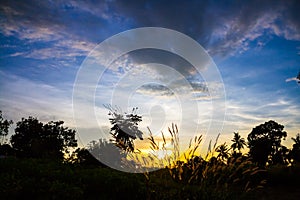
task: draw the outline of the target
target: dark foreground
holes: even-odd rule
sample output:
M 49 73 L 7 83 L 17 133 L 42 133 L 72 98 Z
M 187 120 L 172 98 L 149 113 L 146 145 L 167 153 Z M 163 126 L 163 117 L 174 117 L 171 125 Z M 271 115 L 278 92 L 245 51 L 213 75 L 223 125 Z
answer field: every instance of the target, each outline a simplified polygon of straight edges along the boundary
M 213 185 L 209 185 L 205 187 L 200 187 L 197 185 L 183 183 L 173 180 L 167 169 L 150 173 L 148 177 L 143 174 L 132 174 L 116 171 L 109 168 L 90 166 L 82 166 L 71 164 L 64 164 L 46 160 L 7 158 L 0 158 L 0 192 L 1 199 L 19 199 L 23 198 L 40 199 L 125 199 L 300 199 L 300 171 L 298 166 L 293 169 L 281 167 L 275 167 L 268 170 L 268 177 L 267 184 L 262 188 L 249 191 L 244 191 L 239 188 L 230 188 L 222 187 L 218 189 Z

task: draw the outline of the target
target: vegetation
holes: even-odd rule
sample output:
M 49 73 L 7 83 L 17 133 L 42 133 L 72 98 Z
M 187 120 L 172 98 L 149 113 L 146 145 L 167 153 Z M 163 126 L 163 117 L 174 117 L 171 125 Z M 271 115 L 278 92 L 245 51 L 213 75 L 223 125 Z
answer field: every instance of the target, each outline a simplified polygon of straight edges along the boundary
M 111 116 L 109 119 L 112 126 L 110 133 L 114 139 L 112 140 L 117 146 L 126 151 L 134 151 L 134 144 L 133 139 L 134 141 L 137 137 L 142 140 L 143 140 L 142 133 L 138 128 L 138 123 L 142 121 L 142 117 L 136 114 L 137 108 L 133 108 L 132 113 L 126 114 L 128 113 L 121 113 L 120 109 L 111 107 L 112 106 L 106 106 L 109 110 L 109 115 Z
M 300 162 L 300 134 L 298 133 L 295 138 L 292 138 L 292 139 L 294 142 L 293 147 L 291 151 L 291 157 L 294 161 L 295 162 Z
M 284 130 L 284 126 L 276 122 L 271 120 L 254 128 L 248 136 L 249 153 L 251 158 L 261 166 L 263 166 L 267 163 L 268 164 L 275 164 L 279 163 L 284 164 L 285 162 L 285 154 L 287 154 L 287 148 L 281 145 L 281 140 L 286 138 L 287 134 Z
M 238 132 L 234 132 L 234 137 L 231 141 L 233 142 L 231 146 L 231 148 L 233 151 L 232 156 L 234 156 L 236 158 L 241 156 L 242 155 L 241 150 L 242 148 L 243 150 L 246 145 L 246 143 L 245 139 L 240 136 Z M 238 152 L 235 151 L 238 150 Z
M 142 139 L 142 134 L 138 129 L 138 123 L 143 119 L 135 113 L 123 114 L 111 110 L 110 114 L 112 142 L 104 140 L 92 141 L 87 148 L 78 148 L 71 153 L 71 149 L 77 146 L 74 130 L 63 127 L 63 121 L 43 123 L 32 117 L 17 122 L 15 132 L 11 137 L 10 144 L 1 143 L 0 150 L 0 195 L 5 199 L 17 199 L 25 197 L 30 197 L 36 199 L 60 199 L 64 198 L 77 199 L 224 199 L 296 199 L 300 198 L 300 193 L 297 189 L 300 185 L 300 133 L 292 139 L 294 143 L 291 151 L 281 144 L 281 140 L 287 137 L 284 127 L 276 122 L 270 121 L 256 127 L 249 133 L 247 142 L 239 133 L 234 133 L 231 146 L 225 143 L 218 145 L 218 138 L 205 155 L 198 154 L 203 137 L 199 136 L 191 139 L 188 149 L 181 155 L 179 149 L 178 127 L 174 124 L 169 128 L 168 134 L 162 133 L 161 138 L 163 142 L 159 144 L 149 128 L 150 135 L 147 139 L 151 150 L 149 155 L 141 154 L 134 146 L 134 140 L 138 138 Z M 106 166 L 111 164 L 98 162 L 109 160 L 108 156 L 119 156 L 119 165 L 134 168 L 138 173 L 142 163 L 149 169 L 137 174 L 117 171 Z M 3 118 L 1 113 L 0 125 L 1 129 L 1 136 L 6 136 L 12 122 Z M 244 155 L 241 150 L 247 145 L 250 153 Z M 158 151 L 165 152 L 165 157 L 159 157 L 154 153 Z M 124 158 L 130 158 L 130 162 L 124 162 Z M 150 169 L 159 169 L 150 173 Z M 166 153 L 171 148 L 171 154 Z
M 27 119 L 22 118 L 22 121 L 17 122 L 17 126 L 15 130 L 15 134 L 11 136 L 11 140 L 10 141 L 13 148 L 15 150 L 19 157 L 42 158 L 45 157 L 45 158 L 58 159 L 63 160 L 65 154 L 69 152 L 69 148 L 77 147 L 77 141 L 75 138 L 75 130 L 70 129 L 63 126 L 64 121 L 59 121 L 55 122 L 51 121 L 46 124 L 39 122 L 36 118 L 30 117 Z
M 2 115 L 2 111 L 0 111 L 0 145 L 5 144 L 6 142 L 6 136 L 7 138 L 9 128 L 12 123 L 13 125 L 13 121 L 12 120 L 8 120 L 4 119 Z

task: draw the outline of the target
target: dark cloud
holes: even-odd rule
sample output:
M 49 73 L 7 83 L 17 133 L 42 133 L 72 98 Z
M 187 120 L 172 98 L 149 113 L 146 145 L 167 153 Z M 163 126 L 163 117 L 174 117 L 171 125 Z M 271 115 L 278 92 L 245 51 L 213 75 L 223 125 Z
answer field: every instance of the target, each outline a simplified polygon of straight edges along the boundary
M 270 35 L 275 35 L 293 40 L 300 40 L 299 27 L 300 22 L 299 13 L 299 1 L 256 1 L 222 1 L 217 3 L 214 1 L 171 1 L 142 1 L 119 1 L 114 4 L 114 10 L 132 19 L 136 22 L 136 26 L 159 26 L 174 29 L 182 32 L 192 37 L 198 41 L 212 54 L 217 54 L 226 55 L 237 52 L 242 52 L 248 49 L 251 42 L 257 40 L 261 43 L 269 40 L 261 37 L 265 34 Z
M 196 69 L 187 61 L 183 58 L 171 52 L 155 49 L 141 49 L 143 50 L 139 50 L 133 51 L 128 54 L 129 56 L 136 65 L 140 64 L 151 63 L 157 63 L 168 66 L 168 67 L 172 68 L 178 72 L 183 76 L 187 78 L 190 76 L 195 74 Z M 158 70 L 162 69 L 159 67 L 158 69 L 156 68 L 153 70 L 157 70 L 159 74 L 161 72 Z
M 167 96 L 173 96 L 174 94 L 175 93 L 168 88 L 162 85 L 156 84 L 148 84 L 141 86 L 137 91 L 138 93 L 146 95 L 150 95 Z
M 207 98 L 209 96 L 209 92 L 208 88 L 206 84 L 202 82 L 189 82 L 188 85 L 182 85 L 182 81 L 181 84 L 178 84 L 180 81 L 177 82 L 172 82 L 168 87 L 163 85 L 157 84 L 146 84 L 140 87 L 137 91 L 139 93 L 145 95 L 169 96 L 173 96 L 175 92 L 176 93 L 185 94 L 189 94 L 193 93 L 194 97 L 203 97 Z M 172 91 L 169 87 L 174 88 L 176 88 L 176 91 Z
M 207 85 L 205 83 L 201 82 L 192 82 L 190 83 L 192 87 L 194 92 L 203 93 L 208 93 L 209 90 L 208 89 Z
M 172 2 L 164 0 L 162 1 L 133 1 L 118 1 L 114 6 L 114 10 L 118 12 L 135 20 L 138 26 L 156 26 L 175 29 L 186 33 L 195 36 L 196 38 L 201 37 L 205 30 L 204 27 L 209 24 L 209 20 L 204 20 L 207 13 L 206 9 L 208 6 L 208 1 L 172 1 Z M 197 35 L 193 34 L 197 32 Z
M 277 1 L 261 1 L 257 0 L 253 1 L 222 1 L 217 3 L 214 1 L 200 1 L 196 0 L 188 1 L 169 1 L 165 0 L 159 1 L 139 1 L 135 0 L 123 1 L 99 1 L 89 0 L 84 2 L 78 1 L 15 1 L 12 0 L 8 1 L 1 1 L 0 7 L 1 13 L 1 33 L 7 36 L 14 36 L 24 40 L 34 41 L 75 40 L 90 42 L 95 44 L 121 31 L 142 26 L 152 26 L 169 28 L 177 30 L 186 34 L 194 38 L 212 54 L 226 55 L 247 50 L 253 41 L 261 43 L 268 41 L 268 36 L 276 35 L 289 40 L 300 40 L 300 26 L 299 1 Z

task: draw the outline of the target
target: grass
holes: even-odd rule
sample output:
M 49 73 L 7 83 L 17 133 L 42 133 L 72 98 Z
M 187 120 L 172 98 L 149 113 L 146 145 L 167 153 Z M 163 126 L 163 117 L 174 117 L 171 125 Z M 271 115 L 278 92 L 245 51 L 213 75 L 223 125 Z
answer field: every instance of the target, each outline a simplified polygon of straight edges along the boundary
M 18 199 L 26 196 L 36 199 L 60 199 L 64 198 L 73 199 L 117 199 L 121 195 L 127 199 L 133 197 L 135 200 L 146 196 L 146 192 L 140 190 L 145 190 L 144 183 L 144 178 L 142 174 L 128 174 L 113 170 L 109 168 L 89 167 L 83 167 L 49 161 L 50 160 L 23 159 L 11 158 L 0 159 L 0 190 L 1 196 L 5 199 Z
M 122 198 L 127 199 L 255 199 L 295 199 L 299 198 L 299 181 L 293 183 L 285 177 L 295 177 L 291 180 L 300 180 L 299 167 L 288 170 L 281 166 L 276 167 L 276 169 L 267 169 L 268 181 L 264 187 L 246 191 L 243 184 L 233 184 L 229 181 L 227 185 L 222 181 L 227 180 L 228 174 L 232 170 L 221 167 L 217 169 L 213 169 L 209 172 L 215 171 L 224 175 L 216 175 L 206 172 L 207 178 L 203 180 L 199 180 L 191 183 L 187 183 L 188 179 L 185 176 L 189 169 L 183 169 L 182 180 L 172 177 L 168 168 L 161 169 L 157 171 L 148 173 L 148 179 L 142 174 L 136 174 L 120 172 L 109 168 L 97 167 L 93 166 L 89 167 L 84 167 L 73 165 L 54 162 L 46 160 L 8 158 L 0 159 L 0 194 L 2 199 L 18 199 L 26 197 L 37 199 L 118 199 Z

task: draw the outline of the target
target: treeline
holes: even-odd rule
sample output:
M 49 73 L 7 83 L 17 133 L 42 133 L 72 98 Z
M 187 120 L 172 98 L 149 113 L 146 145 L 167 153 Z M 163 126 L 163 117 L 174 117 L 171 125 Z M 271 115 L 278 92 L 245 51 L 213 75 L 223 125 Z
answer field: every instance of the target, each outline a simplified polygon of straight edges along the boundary
M 24 158 L 44 158 L 64 161 L 68 161 L 84 163 L 101 164 L 89 154 L 88 149 L 83 149 L 77 148 L 76 131 L 63 126 L 64 121 L 51 121 L 47 123 L 41 123 L 38 119 L 33 117 L 23 118 L 16 123 L 16 127 L 13 135 L 9 139 L 7 138 L 9 127 L 14 123 L 10 120 L 4 119 L 2 115 L 2 111 L 0 111 L 0 156 L 14 156 Z M 287 138 L 287 133 L 284 129 L 284 126 L 274 121 L 270 120 L 253 128 L 249 134 L 246 141 L 238 132 L 234 132 L 231 145 L 224 143 L 215 147 L 213 157 L 223 162 L 241 157 L 248 158 L 261 167 L 280 164 L 287 166 L 300 162 L 300 136 L 299 132 L 295 137 L 291 138 L 293 142 L 291 150 L 285 146 L 281 142 Z M 142 139 L 142 132 L 138 130 L 138 122 L 142 121 L 142 117 L 134 113 L 126 115 L 112 111 L 108 114 L 111 116 L 110 121 L 112 125 L 111 132 L 113 144 L 121 149 L 125 151 L 134 151 L 134 141 L 137 137 Z M 247 154 L 242 154 L 242 151 L 246 146 L 249 150 Z M 104 146 L 109 144 L 105 141 L 99 141 Z M 89 150 L 93 150 L 96 146 L 94 143 Z
M 11 137 L 7 138 L 9 128 L 13 122 L 4 118 L 0 110 L 0 134 L 1 132 L 0 159 L 0 192 L 5 197 L 9 198 L 14 197 L 19 198 L 26 194 L 37 198 L 61 198 L 84 199 L 88 198 L 117 199 L 121 197 L 135 199 L 231 199 L 250 199 L 255 198 L 278 199 L 278 191 L 290 189 L 288 199 L 294 199 L 290 196 L 300 196 L 295 188 L 299 187 L 300 171 L 300 133 L 293 138 L 292 148 L 285 147 L 281 142 L 288 137 L 284 130 L 284 126 L 272 120 L 254 127 L 247 138 L 242 138 L 240 134 L 235 132 L 230 144 L 225 143 L 218 145 L 216 141 L 212 146 L 207 155 L 200 155 L 194 154 L 201 144 L 201 137 L 193 139 L 193 143 L 186 153 L 186 160 L 176 160 L 171 164 L 160 170 L 152 172 L 145 172 L 139 175 L 118 172 L 107 167 L 93 156 L 105 148 L 117 147 L 123 156 L 135 151 L 134 143 L 135 139 L 149 139 L 151 147 L 155 149 L 160 148 L 153 137 L 145 138 L 138 128 L 138 123 L 143 119 L 135 113 L 123 114 L 111 109 L 110 116 L 112 142 L 101 140 L 91 142 L 90 146 L 85 148 L 78 148 L 74 130 L 63 126 L 63 121 L 51 121 L 44 124 L 34 117 L 22 118 L 16 125 L 15 132 Z M 178 140 L 178 130 L 175 124 L 169 129 L 174 141 Z M 245 148 L 249 149 L 248 153 L 243 153 Z M 176 152 L 178 143 L 174 142 Z M 273 189 L 279 185 L 281 189 Z M 116 193 L 114 187 L 118 188 Z

